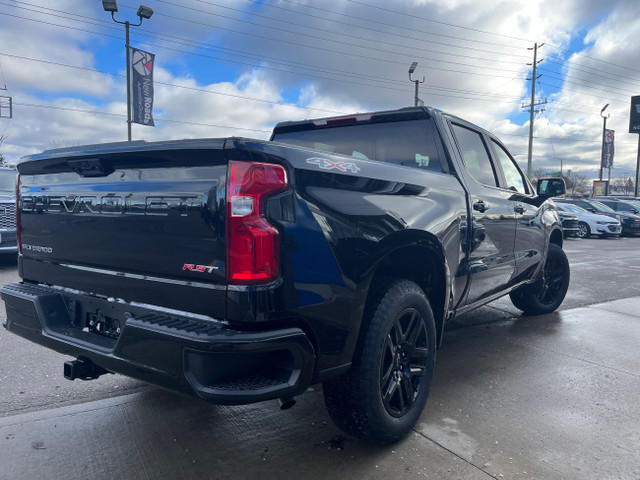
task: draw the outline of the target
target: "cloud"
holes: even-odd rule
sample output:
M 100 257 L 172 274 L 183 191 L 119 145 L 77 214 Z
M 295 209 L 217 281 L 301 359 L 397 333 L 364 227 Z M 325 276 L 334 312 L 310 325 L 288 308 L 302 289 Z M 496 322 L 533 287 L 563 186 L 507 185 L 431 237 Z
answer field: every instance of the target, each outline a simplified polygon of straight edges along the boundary
M 422 80 L 419 96 L 425 103 L 466 118 L 499 135 L 526 168 L 528 120 L 520 105 L 527 103 L 532 52 L 528 49 L 535 42 L 546 42 L 540 50 L 542 79 L 537 92 L 549 100 L 535 124 L 534 168 L 554 169 L 562 160 L 564 168 L 579 169 L 597 175 L 602 129 L 601 107 L 610 102 L 608 126 L 616 129 L 616 161 L 613 174 L 633 172 L 636 136 L 627 134 L 629 95 L 640 94 L 638 46 L 640 3 L 616 0 L 604 4 L 598 0 L 477 2 L 469 0 L 396 2 L 268 0 L 257 2 L 234 0 L 199 1 L 180 6 L 172 1 L 147 0 L 157 14 L 138 28 L 132 29 L 132 43 L 157 54 L 155 113 L 157 127 L 133 126 L 134 137 L 150 140 L 238 135 L 265 139 L 276 122 L 345 113 L 397 108 L 413 104 L 414 84 L 409 81 L 408 68 L 413 60 L 420 63 L 412 78 Z M 93 143 L 126 139 L 122 40 L 123 28 L 114 24 L 97 3 L 69 0 L 55 3 L 58 12 L 77 12 L 81 18 L 51 11 L 51 5 L 40 0 L 42 14 L 11 7 L 0 7 L 4 20 L 0 25 L 0 52 L 14 55 L 0 59 L 15 105 L 13 121 L 0 119 L 0 131 L 8 135 L 0 150 L 10 159 L 50 147 L 51 142 Z M 122 4 L 117 18 L 134 18 L 134 12 Z M 81 67 L 85 70 L 25 60 L 31 58 Z M 41 22 L 57 23 L 86 31 L 51 26 Z M 620 69 L 612 64 L 631 66 L 638 71 Z M 32 21 L 10 16 L 30 17 Z

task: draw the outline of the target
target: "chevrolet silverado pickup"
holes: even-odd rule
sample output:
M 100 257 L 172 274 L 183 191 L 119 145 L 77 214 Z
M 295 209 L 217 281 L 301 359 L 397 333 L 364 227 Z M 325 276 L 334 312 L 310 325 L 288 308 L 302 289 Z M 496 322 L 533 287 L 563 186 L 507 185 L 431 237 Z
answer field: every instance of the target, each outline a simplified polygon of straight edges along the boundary
M 417 421 L 427 401 L 435 359 L 447 320 L 507 294 L 527 314 L 550 313 L 562 303 L 569 284 L 569 265 L 562 248 L 563 231 L 551 196 L 565 193 L 562 179 L 541 179 L 535 191 L 506 148 L 494 135 L 464 120 L 431 108 L 413 108 L 277 124 L 269 141 L 236 138 L 102 144 L 47 151 L 27 158 L 18 165 L 18 267 L 22 281 L 1 288 L 7 314 L 4 326 L 13 333 L 74 358 L 63 365 L 66 379 L 89 379 L 116 372 L 219 404 L 244 404 L 279 398 L 286 408 L 311 385 L 321 383 L 329 415 L 342 430 L 374 443 L 389 444 L 402 438 Z

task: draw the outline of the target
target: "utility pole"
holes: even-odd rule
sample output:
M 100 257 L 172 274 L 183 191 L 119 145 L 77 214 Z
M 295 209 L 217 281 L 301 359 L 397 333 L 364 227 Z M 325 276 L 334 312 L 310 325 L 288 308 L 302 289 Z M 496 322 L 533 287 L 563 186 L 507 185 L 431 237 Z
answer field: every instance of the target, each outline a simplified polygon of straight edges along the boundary
M 539 77 L 536 76 L 537 68 L 537 64 L 541 62 L 544 59 L 537 60 L 537 51 L 538 47 L 542 47 L 545 43 L 539 44 L 535 43 L 533 48 L 529 48 L 529 50 L 533 50 L 534 53 L 532 66 L 531 87 L 531 102 L 529 106 L 523 105 L 522 108 L 528 107 L 530 114 L 529 143 L 528 152 L 527 175 L 530 179 L 532 170 L 532 162 L 533 140 L 534 123 L 535 107 L 547 103 L 546 99 L 536 103 L 535 98 L 535 82 Z
M 13 117 L 12 102 L 12 97 L 7 95 L 0 95 L 0 118 L 7 118 L 11 119 Z M 8 91 L 6 84 L 4 84 L 4 87 L 0 87 L 0 91 Z M 2 72 L 2 68 L 0 64 L 0 72 Z M 3 76 L 3 83 L 4 81 L 4 74 Z M 1 143 L 2 138 L 0 142 Z
M 415 83 L 414 105 L 416 108 L 419 104 L 420 100 L 418 96 L 419 84 L 425 82 L 425 78 L 424 75 L 422 81 L 412 79 L 412 75 L 414 72 L 418 64 L 418 62 L 413 62 L 409 70 L 409 77 L 410 81 Z
M 606 126 L 607 120 L 610 116 L 609 113 L 604 116 L 604 111 L 608 108 L 609 104 L 607 103 L 601 110 L 600 114 L 603 119 L 602 143 L 601 148 L 601 159 L 599 173 L 599 180 L 602 181 L 603 179 L 603 170 L 605 158 L 605 148 Z

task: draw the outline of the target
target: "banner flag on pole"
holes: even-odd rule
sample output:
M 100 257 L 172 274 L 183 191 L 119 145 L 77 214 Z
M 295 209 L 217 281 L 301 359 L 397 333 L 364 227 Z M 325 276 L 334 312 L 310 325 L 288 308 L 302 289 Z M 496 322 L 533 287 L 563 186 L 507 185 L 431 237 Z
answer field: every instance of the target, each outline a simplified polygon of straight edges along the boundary
M 136 123 L 149 126 L 155 126 L 153 115 L 153 97 L 154 93 L 153 76 L 153 69 L 156 55 L 131 47 L 132 55 L 132 84 L 133 122 Z
M 614 130 L 606 129 L 605 134 L 604 148 L 603 161 L 603 168 L 612 168 L 613 164 L 614 152 Z

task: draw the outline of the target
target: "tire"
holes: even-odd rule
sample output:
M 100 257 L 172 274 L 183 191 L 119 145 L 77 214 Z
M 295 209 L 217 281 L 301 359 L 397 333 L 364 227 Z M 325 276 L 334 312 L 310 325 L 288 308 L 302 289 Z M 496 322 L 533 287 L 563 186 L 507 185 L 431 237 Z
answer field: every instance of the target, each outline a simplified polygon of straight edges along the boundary
M 413 282 L 405 280 L 387 280 L 373 296 L 373 301 L 367 307 L 361 330 L 361 335 L 350 370 L 343 376 L 324 383 L 323 390 L 326 406 L 334 423 L 345 432 L 375 444 L 386 445 L 402 439 L 414 426 L 422 413 L 428 397 L 435 359 L 435 323 L 429 302 L 421 288 Z
M 588 238 L 591 234 L 590 228 L 588 224 L 583 222 L 579 222 L 578 229 L 578 233 L 577 231 L 576 236 L 579 238 Z
M 540 279 L 532 284 L 526 285 L 511 293 L 510 297 L 514 305 L 525 313 L 532 315 L 545 314 L 553 312 L 562 304 L 568 289 L 570 278 L 570 271 L 568 259 L 562 248 L 554 244 L 550 244 L 542 274 Z

